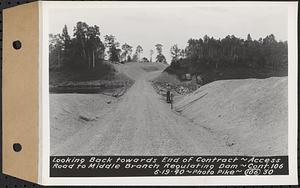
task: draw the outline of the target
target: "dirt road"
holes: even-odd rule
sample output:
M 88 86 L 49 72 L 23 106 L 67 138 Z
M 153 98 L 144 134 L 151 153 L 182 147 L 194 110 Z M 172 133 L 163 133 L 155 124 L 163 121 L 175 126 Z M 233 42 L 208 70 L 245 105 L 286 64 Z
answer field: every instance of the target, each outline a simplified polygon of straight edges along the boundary
M 85 124 L 89 124 L 74 130 L 72 134 L 61 134 L 65 138 L 60 138 L 52 132 L 50 137 L 59 141 L 51 141 L 51 155 L 199 155 L 236 154 L 229 147 L 206 129 L 200 126 L 195 124 L 171 110 L 169 105 L 155 92 L 149 81 L 160 73 L 163 67 L 155 66 L 151 64 L 146 66 L 138 63 L 133 63 L 126 65 L 121 65 L 120 69 L 133 79 L 135 83 L 122 98 L 115 102 L 108 108 L 98 111 L 94 110 L 95 113 L 100 113 L 95 121 L 85 122 Z M 57 126 L 65 126 L 66 121 L 59 121 L 64 122 Z M 63 94 L 58 94 L 54 97 L 64 97 Z M 96 105 L 97 100 L 93 100 L 93 105 Z M 63 127 L 59 130 L 66 131 Z M 84 101 L 86 104 L 90 101 Z

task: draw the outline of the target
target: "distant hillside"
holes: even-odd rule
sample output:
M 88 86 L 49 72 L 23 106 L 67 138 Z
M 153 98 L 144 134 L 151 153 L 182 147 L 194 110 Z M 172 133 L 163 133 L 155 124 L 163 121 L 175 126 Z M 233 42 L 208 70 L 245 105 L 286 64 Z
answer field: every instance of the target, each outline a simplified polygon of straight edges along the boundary
M 246 155 L 287 155 L 288 131 L 288 77 L 260 79 L 226 80 L 216 81 L 203 86 L 192 93 L 184 97 L 179 101 L 175 103 L 175 110 L 195 123 L 211 132 L 216 133 L 219 137 L 227 146 L 231 147 L 235 150 Z

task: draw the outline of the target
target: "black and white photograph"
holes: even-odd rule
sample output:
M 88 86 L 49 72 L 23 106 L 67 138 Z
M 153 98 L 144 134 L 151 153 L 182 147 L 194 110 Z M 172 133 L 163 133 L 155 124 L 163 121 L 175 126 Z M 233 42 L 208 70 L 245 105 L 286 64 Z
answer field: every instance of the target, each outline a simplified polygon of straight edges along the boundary
M 51 145 L 51 154 L 56 155 L 225 155 L 231 154 L 250 155 L 287 155 L 288 127 L 288 102 L 287 98 L 288 72 L 287 16 L 286 10 L 280 7 L 269 10 L 257 7 L 243 9 L 235 8 L 199 8 L 195 7 L 153 8 L 142 7 L 138 8 L 128 8 L 115 11 L 111 9 L 89 9 L 64 11 L 51 15 L 49 42 L 49 66 Z
M 50 148 L 51 164 L 61 156 L 67 157 L 94 156 L 157 156 L 243 156 L 264 158 L 289 155 L 289 67 L 293 62 L 289 58 L 289 28 L 288 5 L 283 3 L 237 3 L 163 2 L 144 2 L 104 3 L 102 7 L 98 2 L 97 6 L 76 8 L 68 7 L 53 9 L 48 11 L 49 92 Z M 269 171 L 260 169 L 259 175 L 271 175 L 276 169 L 270 165 Z M 232 171 L 234 166 L 224 166 Z

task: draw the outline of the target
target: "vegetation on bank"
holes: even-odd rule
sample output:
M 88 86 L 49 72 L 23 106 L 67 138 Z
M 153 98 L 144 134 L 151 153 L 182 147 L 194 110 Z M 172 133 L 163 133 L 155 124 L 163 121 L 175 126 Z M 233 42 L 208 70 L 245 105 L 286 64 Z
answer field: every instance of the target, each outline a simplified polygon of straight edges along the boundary
M 201 79 L 201 85 L 208 83 L 215 80 L 226 79 L 258 78 L 265 78 L 273 76 L 287 76 L 288 64 L 288 47 L 287 42 L 276 41 L 275 36 L 272 34 L 258 40 L 252 40 L 252 39 L 249 33 L 246 40 L 235 37 L 234 35 L 226 37 L 222 39 L 215 39 L 206 35 L 203 39 L 190 39 L 186 48 L 180 50 L 176 44 L 171 48 L 172 60 L 171 65 L 164 70 L 171 74 L 177 75 L 179 79 L 183 80 L 187 78 L 184 75 L 191 77 L 195 76 Z
M 95 93 L 109 89 L 127 89 L 134 83 L 131 79 L 125 75 L 119 73 L 111 62 L 119 62 L 120 54 L 121 50 L 118 48 L 119 44 L 113 35 L 107 35 L 104 37 L 105 41 L 101 41 L 100 34 L 100 30 L 98 26 L 90 26 L 83 22 L 77 22 L 77 23 L 73 30 L 73 37 L 70 36 L 66 24 L 64 27 L 61 34 L 49 34 L 49 76 L 50 92 L 59 93 L 74 93 L 82 92 Z M 122 45 L 123 53 L 126 57 L 130 52 L 130 46 L 126 44 Z M 105 60 L 105 56 L 109 56 L 108 60 Z

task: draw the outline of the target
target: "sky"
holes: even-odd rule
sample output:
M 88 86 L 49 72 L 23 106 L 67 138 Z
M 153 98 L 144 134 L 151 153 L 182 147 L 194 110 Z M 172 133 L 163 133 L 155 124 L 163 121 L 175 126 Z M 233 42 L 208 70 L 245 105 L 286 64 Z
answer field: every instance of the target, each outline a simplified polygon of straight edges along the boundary
M 90 25 L 98 25 L 100 29 L 102 42 L 104 36 L 108 34 L 114 35 L 120 44 L 128 43 L 135 49 L 137 45 L 141 45 L 144 50 L 141 56 L 149 58 L 151 49 L 156 51 L 154 46 L 158 43 L 163 44 L 163 53 L 166 57 L 168 62 L 171 60 L 170 49 L 172 45 L 176 44 L 181 48 L 185 48 L 189 38 L 201 38 L 205 35 L 216 38 L 223 38 L 230 34 L 245 39 L 249 33 L 253 39 L 263 38 L 271 33 L 275 35 L 276 39 L 284 41 L 288 39 L 288 8 L 283 3 L 262 4 L 250 4 L 244 3 L 240 4 L 208 3 L 189 2 L 183 3 L 166 2 L 162 3 L 155 2 L 149 3 L 128 3 L 124 2 L 117 5 L 115 1 L 111 6 L 109 3 L 90 3 L 83 6 L 73 2 L 72 6 L 59 6 L 49 9 L 49 32 L 54 34 L 61 33 L 63 26 L 67 25 L 70 35 L 73 35 L 73 29 L 77 21 L 83 21 Z

